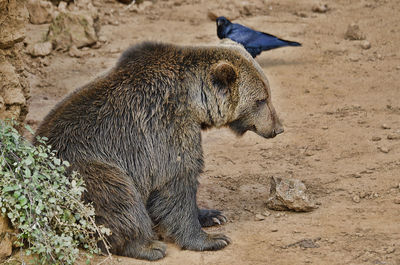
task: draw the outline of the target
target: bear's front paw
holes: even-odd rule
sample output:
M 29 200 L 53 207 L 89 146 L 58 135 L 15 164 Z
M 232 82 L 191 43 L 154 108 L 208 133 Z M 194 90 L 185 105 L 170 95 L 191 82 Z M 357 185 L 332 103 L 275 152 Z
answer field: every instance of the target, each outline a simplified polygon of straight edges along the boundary
M 200 223 L 202 227 L 208 227 L 212 226 L 219 225 L 223 224 L 227 222 L 227 218 L 221 212 L 217 210 L 207 209 L 200 209 L 198 218 Z
M 205 234 L 205 236 L 200 236 L 196 238 L 191 238 L 189 242 L 182 247 L 182 248 L 192 250 L 204 251 L 209 250 L 219 250 L 224 248 L 231 243 L 231 239 L 228 237 L 222 234 Z
M 125 253 L 122 254 L 125 256 L 133 257 L 135 258 L 148 260 L 153 261 L 158 260 L 166 256 L 166 246 L 163 242 L 157 241 L 152 241 L 148 244 L 144 245 L 140 245 L 135 242 L 137 244 L 133 244 L 128 248 L 126 249 Z

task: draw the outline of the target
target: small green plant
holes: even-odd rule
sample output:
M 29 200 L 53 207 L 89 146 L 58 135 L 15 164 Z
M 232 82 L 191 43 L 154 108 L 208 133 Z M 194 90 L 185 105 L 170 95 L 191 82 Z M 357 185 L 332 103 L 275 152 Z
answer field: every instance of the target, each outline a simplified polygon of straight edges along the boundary
M 75 172 L 67 175 L 66 169 L 70 164 L 66 161 L 62 161 L 56 157 L 56 153 L 45 142 L 45 138 L 38 139 L 42 145 L 33 146 L 12 127 L 16 122 L 7 123 L 0 120 L 0 211 L 10 219 L 14 227 L 19 230 L 17 245 L 27 247 L 26 254 L 37 254 L 36 264 L 73 264 L 79 256 L 78 246 L 89 252 L 88 258 L 94 253 L 100 253 L 97 244 L 98 240 L 103 240 L 104 245 L 108 246 L 104 236 L 110 232 L 106 227 L 98 227 L 94 222 L 95 211 L 92 205 L 83 203 L 81 198 L 85 188 L 83 179 Z

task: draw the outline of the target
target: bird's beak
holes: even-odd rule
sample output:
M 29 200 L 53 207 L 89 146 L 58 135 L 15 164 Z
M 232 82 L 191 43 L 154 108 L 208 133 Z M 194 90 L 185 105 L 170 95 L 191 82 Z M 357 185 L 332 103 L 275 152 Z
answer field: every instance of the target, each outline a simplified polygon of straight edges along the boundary
M 222 20 L 218 20 L 217 22 L 217 26 L 221 26 L 223 23 L 223 21 Z

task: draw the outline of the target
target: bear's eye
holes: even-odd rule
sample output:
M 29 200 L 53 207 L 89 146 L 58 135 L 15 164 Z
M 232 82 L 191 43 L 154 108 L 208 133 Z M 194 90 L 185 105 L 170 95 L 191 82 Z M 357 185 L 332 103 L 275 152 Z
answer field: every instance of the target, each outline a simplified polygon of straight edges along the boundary
M 257 106 L 261 106 L 267 103 L 267 99 L 265 98 L 266 99 L 257 100 L 256 103 Z

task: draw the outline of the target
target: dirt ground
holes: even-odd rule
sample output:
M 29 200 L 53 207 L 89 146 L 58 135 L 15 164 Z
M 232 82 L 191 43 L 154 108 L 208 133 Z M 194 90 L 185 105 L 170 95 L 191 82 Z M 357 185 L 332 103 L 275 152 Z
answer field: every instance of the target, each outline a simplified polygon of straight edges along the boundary
M 113 66 L 121 51 L 134 44 L 147 39 L 181 44 L 197 44 L 218 43 L 215 23 L 206 17 L 208 11 L 231 18 L 236 22 L 291 40 L 301 42 L 303 46 L 278 49 L 262 53 L 257 59 L 270 81 L 273 103 L 284 124 L 286 132 L 273 139 L 267 140 L 249 132 L 239 139 L 227 129 L 211 130 L 203 133 L 203 143 L 206 166 L 198 196 L 199 206 L 223 210 L 230 221 L 224 225 L 206 230 L 211 233 L 226 233 L 234 242 L 224 250 L 213 252 L 180 251 L 174 244 L 169 244 L 166 258 L 153 264 L 391 264 L 400 265 L 400 137 L 400 15 L 400 2 L 387 0 L 343 0 L 327 1 L 330 9 L 325 13 L 312 12 L 312 7 L 320 2 L 310 0 L 218 1 L 186 0 L 144 2 L 147 7 L 133 13 L 124 5 L 111 1 L 96 0 L 94 5 L 100 10 L 101 34 L 108 42 L 97 49 L 85 49 L 86 57 L 73 59 L 66 53 L 54 53 L 46 58 L 30 59 L 32 94 L 27 122 L 35 128 L 54 104 L 71 91 Z M 266 211 L 270 176 L 292 177 L 303 180 L 320 206 L 317 210 L 307 213 Z M 371 44 L 369 49 L 361 48 L 362 41 L 347 41 L 344 36 L 348 25 L 355 21 Z M 47 25 L 29 25 L 27 42 L 39 40 L 47 29 Z M 151 263 L 123 257 L 113 257 L 115 262 L 122 265 Z M 266 214 L 265 220 L 256 221 L 255 214 Z M 94 260 L 100 262 L 105 258 L 99 257 Z

